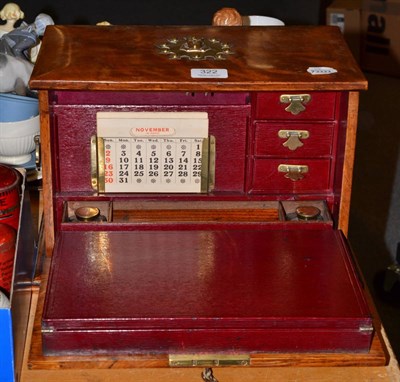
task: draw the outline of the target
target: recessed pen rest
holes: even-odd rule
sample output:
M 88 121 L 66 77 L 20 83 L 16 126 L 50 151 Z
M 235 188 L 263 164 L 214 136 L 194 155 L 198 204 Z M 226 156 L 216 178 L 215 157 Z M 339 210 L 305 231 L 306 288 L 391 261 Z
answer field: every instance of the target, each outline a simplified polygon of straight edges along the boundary
M 177 201 L 171 202 L 126 200 L 102 201 L 94 199 L 82 201 L 68 201 L 64 203 L 63 225 L 67 226 L 80 224 L 88 228 L 97 226 L 108 227 L 121 225 L 121 227 L 135 226 L 180 225 L 185 224 L 196 226 L 210 224 L 214 226 L 219 225 L 265 225 L 312 223 L 332 225 L 332 220 L 325 202 L 321 201 L 269 201 L 235 202 L 217 201 L 213 202 L 201 201 Z M 296 211 L 304 208 L 308 210 L 312 208 L 319 212 L 315 219 L 311 218 L 303 219 L 296 215 Z M 81 214 L 87 212 L 98 211 L 98 213 L 82 218 Z
M 122 222 L 126 223 L 149 222 L 272 222 L 279 221 L 279 214 L 277 208 L 254 209 L 244 208 L 238 209 L 224 209 L 220 210 L 210 209 L 188 210 L 173 210 L 169 209 L 151 210 L 114 210 L 113 215 L 113 222 L 117 223 Z

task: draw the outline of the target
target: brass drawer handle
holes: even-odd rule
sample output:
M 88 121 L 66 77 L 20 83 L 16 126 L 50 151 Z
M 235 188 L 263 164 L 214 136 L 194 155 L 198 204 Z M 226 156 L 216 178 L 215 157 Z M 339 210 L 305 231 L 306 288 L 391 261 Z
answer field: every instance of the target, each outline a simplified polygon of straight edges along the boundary
M 280 164 L 278 167 L 278 171 L 284 173 L 285 173 L 285 178 L 291 179 L 292 181 L 296 181 L 300 180 L 304 178 L 304 174 L 308 173 L 309 169 L 307 165 L 298 165 Z
M 300 147 L 304 145 L 301 139 L 308 139 L 310 135 L 308 131 L 304 130 L 278 130 L 278 135 L 280 138 L 287 139 L 282 145 L 292 151 L 293 151 Z
M 311 99 L 311 95 L 309 94 L 298 94 L 296 95 L 281 95 L 280 98 L 280 102 L 285 104 L 289 104 L 290 105 L 285 108 L 286 111 L 292 113 L 290 114 L 296 115 L 305 110 L 306 109 L 304 105 L 308 103 Z

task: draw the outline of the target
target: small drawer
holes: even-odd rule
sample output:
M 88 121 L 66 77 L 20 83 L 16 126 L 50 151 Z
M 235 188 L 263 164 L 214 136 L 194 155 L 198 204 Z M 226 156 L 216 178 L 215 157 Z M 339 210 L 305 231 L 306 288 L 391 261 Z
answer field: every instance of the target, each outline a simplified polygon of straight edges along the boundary
M 268 159 L 256 159 L 254 162 L 252 185 L 250 192 L 261 193 L 317 193 L 326 192 L 329 188 L 330 166 L 330 160 L 302 160 Z M 293 173 L 285 172 L 285 166 L 293 166 Z M 297 171 L 299 165 L 302 171 Z
M 332 92 L 261 92 L 256 95 L 255 110 L 254 119 L 300 120 L 302 119 L 309 120 L 335 120 L 335 106 L 338 93 Z
M 331 155 L 332 149 L 332 142 L 334 131 L 334 123 L 306 124 L 289 124 L 261 122 L 255 123 L 255 135 L 254 154 L 257 156 L 274 156 L 299 157 L 318 157 Z

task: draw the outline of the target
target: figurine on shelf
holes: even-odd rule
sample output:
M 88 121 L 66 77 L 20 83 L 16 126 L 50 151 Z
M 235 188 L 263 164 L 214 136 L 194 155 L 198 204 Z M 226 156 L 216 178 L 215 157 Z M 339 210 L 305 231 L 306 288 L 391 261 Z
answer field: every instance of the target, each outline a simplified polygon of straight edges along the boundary
M 242 23 L 242 18 L 239 12 L 234 8 L 223 8 L 219 10 L 213 15 L 212 24 L 214 26 L 240 26 L 244 23 Z
M 22 58 L 29 59 L 28 51 L 39 42 L 39 38 L 44 35 L 45 28 L 49 25 L 55 25 L 52 19 L 49 15 L 41 13 L 37 16 L 32 24 L 23 23 L 20 27 L 16 28 L 2 36 L 0 39 L 0 53 Z
M 96 26 L 109 26 L 113 25 L 109 22 L 105 20 L 97 23 L 96 22 Z
M 0 26 L 0 36 L 1 36 L 6 33 L 11 32 L 14 28 L 15 23 L 19 20 L 24 18 L 24 13 L 17 4 L 13 3 L 8 3 L 1 9 L 0 14 L 0 16 L 1 20 L 6 21 L 6 23 L 1 25 Z
M 45 30 L 48 25 L 54 25 L 52 18 L 46 14 L 39 14 L 33 23 L 29 25 L 25 23 L 9 32 L 3 35 L 0 39 L 0 73 L 2 80 L 0 83 L 0 92 L 14 92 L 21 95 L 25 95 L 28 87 L 28 81 L 33 69 L 33 64 L 30 60 L 29 50 L 40 42 L 40 37 L 43 36 Z
M 273 17 L 257 15 L 247 15 L 249 16 L 242 15 L 234 8 L 222 8 L 213 14 L 212 25 L 215 26 L 283 26 L 286 24 L 281 20 Z

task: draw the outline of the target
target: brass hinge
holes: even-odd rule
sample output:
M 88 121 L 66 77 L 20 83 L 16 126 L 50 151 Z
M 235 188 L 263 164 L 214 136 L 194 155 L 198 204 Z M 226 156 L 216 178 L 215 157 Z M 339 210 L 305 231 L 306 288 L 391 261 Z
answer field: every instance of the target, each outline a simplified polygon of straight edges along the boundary
M 369 333 L 373 331 L 374 329 L 372 325 L 362 325 L 359 327 L 359 331 L 361 332 L 365 332 Z
M 250 356 L 242 354 L 173 354 L 169 356 L 169 367 L 202 367 L 225 366 L 250 366 Z
M 45 334 L 46 333 L 54 333 L 55 331 L 56 330 L 52 327 L 48 327 L 46 328 L 42 328 L 41 332 Z

